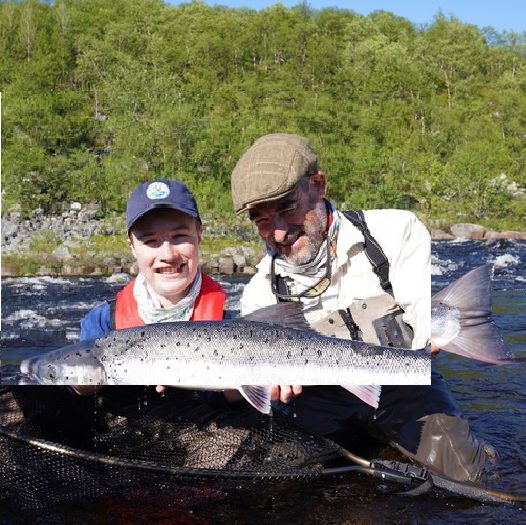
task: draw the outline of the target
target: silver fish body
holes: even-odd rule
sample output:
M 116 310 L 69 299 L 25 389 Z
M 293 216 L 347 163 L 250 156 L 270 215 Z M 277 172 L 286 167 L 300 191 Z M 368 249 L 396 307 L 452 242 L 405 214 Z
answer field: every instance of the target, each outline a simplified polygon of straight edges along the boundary
M 333 385 L 350 384 L 365 385 L 406 384 L 430 384 L 430 355 L 426 350 L 414 351 L 388 347 L 381 347 L 357 341 L 325 337 L 309 330 L 301 330 L 242 319 L 221 321 L 181 322 L 152 324 L 142 327 L 109 332 L 101 338 L 72 345 L 23 362 L 21 371 L 47 384 L 105 384 L 110 385 L 129 384 L 160 384 L 176 386 L 212 386 L 216 388 L 227 388 L 233 385 L 265 385 L 278 384 Z

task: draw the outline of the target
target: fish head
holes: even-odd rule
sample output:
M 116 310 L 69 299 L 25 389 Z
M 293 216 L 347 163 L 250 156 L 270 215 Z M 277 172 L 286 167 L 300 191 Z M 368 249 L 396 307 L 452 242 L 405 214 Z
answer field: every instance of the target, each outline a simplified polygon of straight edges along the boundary
M 60 350 L 50 352 L 43 355 L 30 358 L 23 360 L 20 365 L 20 371 L 24 379 L 43 385 L 97 385 L 106 384 L 106 375 L 104 367 L 99 359 L 80 343 L 76 345 L 71 345 Z

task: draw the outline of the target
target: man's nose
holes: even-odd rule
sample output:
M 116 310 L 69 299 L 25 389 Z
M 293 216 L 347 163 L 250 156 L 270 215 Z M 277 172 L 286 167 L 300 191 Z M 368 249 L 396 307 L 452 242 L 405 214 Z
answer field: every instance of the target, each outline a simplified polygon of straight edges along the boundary
M 275 217 L 273 223 L 273 234 L 275 242 L 280 243 L 284 242 L 287 236 L 288 232 L 288 223 L 279 217 Z

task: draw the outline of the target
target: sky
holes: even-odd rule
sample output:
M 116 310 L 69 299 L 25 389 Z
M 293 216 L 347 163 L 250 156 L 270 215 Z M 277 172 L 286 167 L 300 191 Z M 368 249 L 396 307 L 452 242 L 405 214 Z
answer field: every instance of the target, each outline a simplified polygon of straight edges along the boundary
M 447 16 L 454 16 L 463 22 L 472 24 L 480 27 L 491 26 L 499 32 L 510 31 L 521 33 L 526 32 L 526 2 L 522 0 L 306 0 L 310 7 L 314 9 L 322 9 L 328 7 L 335 7 L 345 9 L 350 9 L 360 14 L 366 15 L 375 10 L 385 10 L 407 19 L 417 24 L 431 24 L 436 14 L 440 11 Z M 220 5 L 230 7 L 247 7 L 255 9 L 264 8 L 278 2 L 275 0 L 205 0 L 208 5 Z M 299 4 L 301 0 L 281 0 L 281 3 L 289 7 Z M 183 3 L 189 3 L 190 0 L 164 0 L 168 3 L 175 5 Z

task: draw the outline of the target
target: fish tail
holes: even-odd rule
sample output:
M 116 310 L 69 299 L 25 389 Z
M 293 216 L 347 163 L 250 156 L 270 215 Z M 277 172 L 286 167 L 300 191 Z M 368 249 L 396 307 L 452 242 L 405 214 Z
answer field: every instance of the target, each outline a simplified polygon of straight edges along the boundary
M 500 334 L 492 318 L 491 301 L 491 284 L 494 269 L 492 264 L 485 264 L 469 272 L 433 296 L 433 302 L 439 302 L 457 309 L 460 328 L 458 335 L 448 343 L 441 345 L 443 350 L 492 364 L 503 364 L 508 363 L 513 359 L 513 355 Z

